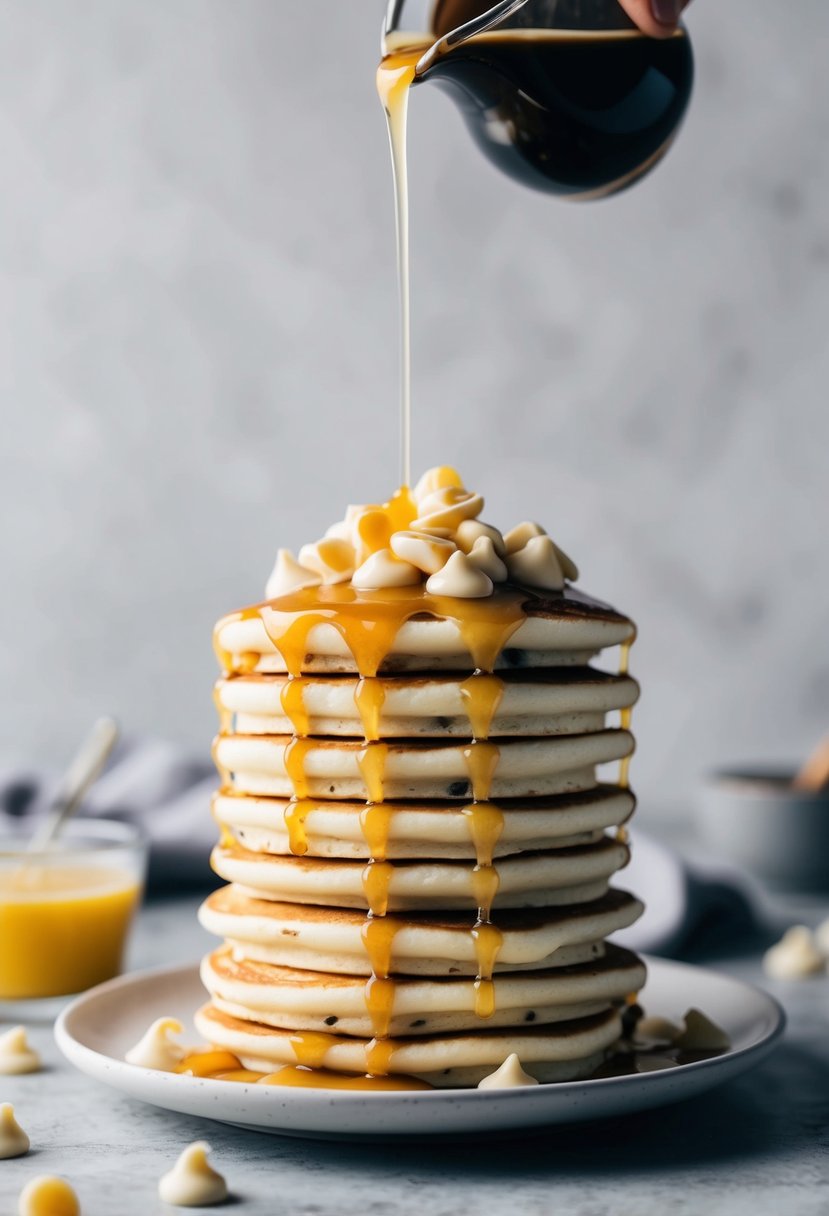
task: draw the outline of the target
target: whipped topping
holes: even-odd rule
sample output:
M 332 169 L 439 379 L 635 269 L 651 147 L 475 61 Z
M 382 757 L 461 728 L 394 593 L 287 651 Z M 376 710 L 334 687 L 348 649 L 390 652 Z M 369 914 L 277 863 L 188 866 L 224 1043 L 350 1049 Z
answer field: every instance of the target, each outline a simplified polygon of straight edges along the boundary
M 211 1150 L 208 1143 L 201 1141 L 190 1145 L 183 1151 L 173 1168 L 159 1180 L 159 1195 L 163 1202 L 179 1207 L 203 1207 L 221 1203 L 228 1197 L 228 1188 L 224 1177 L 210 1166 L 206 1158 Z
M 479 519 L 485 501 L 481 495 L 465 488 L 458 473 L 446 465 L 427 470 L 413 490 L 401 489 L 385 504 L 351 504 L 343 519 L 331 525 L 320 540 L 300 547 L 298 558 L 287 549 L 280 549 L 265 592 L 271 600 L 305 588 L 349 583 L 360 592 L 426 584 L 428 593 L 461 598 L 482 598 L 493 594 L 495 586 L 508 580 L 534 589 L 559 591 L 579 577 L 577 567 L 537 523 L 524 521 L 503 535 L 496 527 Z
M 184 1058 L 186 1053 L 184 1046 L 172 1040 L 171 1035 L 179 1035 L 183 1033 L 183 1026 L 175 1017 L 160 1017 L 153 1022 L 139 1042 L 126 1053 L 125 1060 L 132 1065 L 160 1071 L 173 1072 Z
M 787 930 L 782 939 L 766 952 L 763 959 L 764 972 L 771 978 L 784 980 L 806 978 L 825 972 L 827 959 L 809 928 L 802 925 L 796 925 Z
M 478 1085 L 478 1089 L 501 1089 L 527 1087 L 538 1085 L 539 1081 L 525 1072 L 516 1053 L 512 1053 L 496 1071 L 481 1080 Z
M 0 1035 L 0 1075 L 19 1075 L 41 1071 L 42 1063 L 40 1056 L 29 1044 L 24 1026 L 16 1026 Z
M 9 1159 L 25 1155 L 28 1151 L 30 1146 L 29 1137 L 16 1121 L 13 1105 L 4 1102 L 0 1107 L 0 1159 Z
M 23 1189 L 18 1200 L 18 1216 L 81 1216 L 81 1208 L 75 1191 L 64 1179 L 52 1176 L 39 1176 L 29 1181 Z

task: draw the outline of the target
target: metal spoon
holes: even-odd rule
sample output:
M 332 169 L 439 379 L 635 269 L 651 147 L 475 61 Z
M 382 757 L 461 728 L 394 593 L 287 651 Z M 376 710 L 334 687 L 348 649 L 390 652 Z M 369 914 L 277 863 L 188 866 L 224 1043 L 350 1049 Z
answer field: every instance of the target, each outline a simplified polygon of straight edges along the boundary
M 75 813 L 90 788 L 99 776 L 119 736 L 119 729 L 116 721 L 110 717 L 102 717 L 96 721 L 65 772 L 52 801 L 48 814 L 31 838 L 26 851 L 31 854 L 45 852 L 55 840 L 66 821 Z

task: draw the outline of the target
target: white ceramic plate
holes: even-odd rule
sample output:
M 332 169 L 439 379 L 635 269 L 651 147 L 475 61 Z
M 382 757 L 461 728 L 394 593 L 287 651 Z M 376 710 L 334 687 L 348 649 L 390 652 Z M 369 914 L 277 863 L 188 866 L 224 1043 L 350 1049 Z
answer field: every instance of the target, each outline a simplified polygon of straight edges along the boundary
M 267 1132 L 310 1137 L 408 1136 L 504 1132 L 620 1115 L 693 1097 L 753 1067 L 770 1051 L 784 1028 L 783 1010 L 768 995 L 730 977 L 687 965 L 651 958 L 647 986 L 641 999 L 648 1012 L 678 1019 L 691 1005 L 701 1008 L 727 1031 L 734 1046 L 722 1056 L 652 1073 L 500 1091 L 459 1090 L 376 1093 L 328 1090 L 283 1089 L 160 1073 L 126 1064 L 122 1058 L 155 1018 L 171 1014 L 190 1027 L 192 1013 L 205 999 L 196 967 L 176 967 L 124 976 L 89 991 L 69 1005 L 56 1024 L 56 1039 L 64 1055 L 84 1073 L 116 1089 L 163 1108 Z

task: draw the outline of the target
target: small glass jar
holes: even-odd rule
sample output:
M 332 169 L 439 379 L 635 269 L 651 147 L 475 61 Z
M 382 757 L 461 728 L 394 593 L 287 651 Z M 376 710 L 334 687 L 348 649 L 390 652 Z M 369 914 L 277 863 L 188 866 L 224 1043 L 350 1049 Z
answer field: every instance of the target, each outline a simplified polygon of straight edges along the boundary
M 115 820 L 76 820 L 65 825 L 58 840 L 46 852 L 28 853 L 26 836 L 6 833 L 0 836 L 0 1014 L 15 1018 L 49 1017 L 57 999 L 76 994 L 120 974 L 130 928 L 142 898 L 148 857 L 148 843 L 138 827 Z

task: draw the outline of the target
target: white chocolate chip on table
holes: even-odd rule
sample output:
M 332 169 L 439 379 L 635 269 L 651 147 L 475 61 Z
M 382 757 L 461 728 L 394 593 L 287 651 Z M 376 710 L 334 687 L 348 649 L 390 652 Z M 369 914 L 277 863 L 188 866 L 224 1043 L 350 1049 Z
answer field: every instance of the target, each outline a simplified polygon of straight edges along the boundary
M 0 1035 L 0 1075 L 19 1075 L 41 1071 L 42 1063 L 40 1056 L 29 1044 L 24 1026 L 16 1026 Z
M 50 1176 L 39 1176 L 27 1183 L 20 1194 L 18 1201 L 18 1216 L 81 1216 L 81 1208 L 76 1194 L 72 1187 L 62 1178 Z
M 196 1207 L 211 1206 L 222 1203 L 228 1196 L 228 1189 L 224 1177 L 210 1166 L 207 1157 L 211 1150 L 208 1143 L 200 1141 L 190 1145 L 183 1151 L 172 1169 L 161 1178 L 159 1184 L 159 1195 L 163 1202 L 177 1207 Z
M 766 974 L 773 979 L 787 980 L 809 978 L 825 972 L 827 962 L 826 955 L 817 943 L 816 937 L 807 926 L 795 925 L 786 931 L 781 940 L 769 949 L 763 957 L 763 966 Z
M 25 1155 L 30 1149 L 30 1141 L 28 1136 L 16 1120 L 13 1105 L 4 1102 L 0 1107 L 0 1160 L 15 1158 Z

